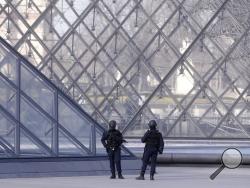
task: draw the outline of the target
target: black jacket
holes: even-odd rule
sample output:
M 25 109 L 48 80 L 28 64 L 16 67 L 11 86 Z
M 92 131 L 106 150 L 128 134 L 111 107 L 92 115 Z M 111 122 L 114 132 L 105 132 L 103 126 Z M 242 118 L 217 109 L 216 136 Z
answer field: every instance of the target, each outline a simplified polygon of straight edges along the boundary
M 118 130 L 114 129 L 115 130 L 110 129 L 112 130 L 105 131 L 102 136 L 101 141 L 104 147 L 108 149 L 115 149 L 121 146 L 124 141 L 122 133 Z M 111 139 L 111 137 L 113 138 L 115 139 Z
M 162 154 L 164 147 L 164 143 L 162 135 L 158 130 L 148 130 L 141 139 L 142 142 L 147 144 L 145 146 L 146 148 L 156 148 L 160 154 L 161 152 Z

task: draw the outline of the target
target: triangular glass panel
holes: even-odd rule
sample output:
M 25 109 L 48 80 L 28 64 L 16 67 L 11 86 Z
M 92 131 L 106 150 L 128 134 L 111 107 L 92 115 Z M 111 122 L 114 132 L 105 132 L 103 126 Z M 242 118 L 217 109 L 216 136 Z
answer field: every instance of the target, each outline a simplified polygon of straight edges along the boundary
M 48 113 L 53 116 L 53 115 L 54 107 L 53 109 L 54 101 L 54 92 L 52 88 L 45 82 L 36 75 L 29 70 L 23 65 L 21 65 L 21 88 L 23 92 L 24 92 L 31 98 Z
M 72 106 L 72 104 L 71 104 L 60 97 L 59 98 L 59 110 L 58 114 L 59 118 L 59 123 L 76 139 L 78 139 L 85 147 L 89 148 L 90 139 L 91 133 L 91 122 L 87 119 Z
M 15 83 L 17 83 L 17 57 L 13 54 L 6 48 L 5 47 L 1 47 L 0 50 L 0 70 L 1 74 L 2 74 L 10 80 Z
M 14 152 L 15 140 L 15 130 L 16 126 L 15 123 L 14 123 L 5 117 L 3 113 L 0 110 L 0 132 L 1 132 L 0 136 L 0 140 L 2 144 L 5 144 L 8 148 Z
M 29 102 L 22 97 L 21 98 L 21 107 L 20 120 L 23 125 L 39 139 L 45 143 L 50 149 L 52 146 L 52 138 L 51 129 L 53 128 L 53 124 L 51 120 L 43 114 Z
M 46 150 L 41 148 L 42 146 L 39 149 L 39 146 L 35 143 L 34 142 L 29 135 L 29 133 L 28 133 L 22 129 L 20 131 L 20 153 L 21 157 L 44 157 L 49 155 L 44 151 Z
M 4 108 L 14 116 L 16 116 L 16 90 L 12 87 L 10 86 L 11 82 L 7 83 L 9 80 L 0 76 L 0 103 L 2 106 Z
M 88 153 L 76 143 L 71 139 L 70 138 L 65 132 L 60 129 L 59 130 L 59 135 L 58 139 L 59 143 L 59 156 L 88 156 Z

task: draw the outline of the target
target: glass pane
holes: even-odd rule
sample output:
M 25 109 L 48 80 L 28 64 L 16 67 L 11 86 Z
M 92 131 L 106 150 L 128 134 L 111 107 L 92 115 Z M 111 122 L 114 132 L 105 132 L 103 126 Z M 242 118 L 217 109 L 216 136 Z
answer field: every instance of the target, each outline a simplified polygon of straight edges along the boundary
M 54 94 L 52 89 L 40 78 L 36 75 L 35 75 L 31 72 L 24 66 L 22 64 L 21 69 L 21 89 L 47 112 L 52 115 L 54 110 Z
M 96 130 L 96 154 L 99 155 L 107 155 L 106 152 L 106 150 L 103 146 L 101 142 L 102 135 L 103 133 L 97 129 Z
M 3 107 L 14 116 L 16 117 L 16 91 L 9 86 L 4 80 L 0 78 L 0 103 L 2 106 Z
M 23 132 L 25 131 L 21 129 L 20 136 L 20 152 L 22 156 L 27 157 L 32 157 L 36 156 L 39 157 L 47 155 L 27 136 L 27 133 Z
M 14 148 L 15 134 L 15 124 L 4 117 L 4 116 L 0 111 L 0 133 L 1 141 L 3 142 L 10 148 L 14 151 L 14 150 L 13 146 Z
M 82 149 L 71 141 L 63 131 L 59 129 L 59 155 L 62 156 L 71 156 L 73 155 L 78 156 L 83 155 L 87 155 L 87 153 Z
M 84 116 L 83 116 L 72 107 L 74 106 L 71 105 L 60 97 L 59 96 L 59 100 L 58 105 L 59 105 L 58 109 L 59 123 L 65 128 L 77 139 L 86 147 L 89 148 L 90 144 L 91 132 L 91 123 L 87 120 L 86 120 Z
M 16 76 L 17 70 L 17 58 L 3 47 L 4 46 L 0 46 L 0 72 L 6 76 L 7 78 L 15 83 L 17 83 L 16 82 L 17 74 Z
M 130 154 L 126 151 L 122 149 L 121 151 L 121 155 L 124 156 L 130 156 Z
M 0 158 L 7 158 L 8 156 L 5 152 L 3 148 L 1 146 L 0 149 Z
M 52 140 L 52 133 L 53 123 L 46 117 L 42 114 L 27 101 L 22 97 L 21 98 L 21 110 L 20 119 L 22 124 L 27 128 L 36 136 L 42 141 L 49 147 L 51 148 Z

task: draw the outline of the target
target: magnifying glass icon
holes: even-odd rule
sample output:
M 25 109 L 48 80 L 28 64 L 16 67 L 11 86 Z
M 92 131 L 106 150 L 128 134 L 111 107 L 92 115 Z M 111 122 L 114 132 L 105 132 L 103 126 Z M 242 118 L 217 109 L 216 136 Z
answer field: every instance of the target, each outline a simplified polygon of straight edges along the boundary
M 219 173 L 225 168 L 231 169 L 235 169 L 239 167 L 241 164 L 243 159 L 242 154 L 238 149 L 234 148 L 227 148 L 223 153 L 221 157 L 221 165 L 210 177 L 211 180 L 214 180 Z

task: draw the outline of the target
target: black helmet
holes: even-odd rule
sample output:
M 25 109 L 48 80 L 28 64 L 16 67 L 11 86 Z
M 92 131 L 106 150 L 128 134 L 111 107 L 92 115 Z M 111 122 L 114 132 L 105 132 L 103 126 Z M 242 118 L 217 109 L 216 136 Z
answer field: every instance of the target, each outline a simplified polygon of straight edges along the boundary
M 115 129 L 116 127 L 116 121 L 115 120 L 111 120 L 109 123 L 109 129 Z
M 155 120 L 150 120 L 148 124 L 149 127 L 152 131 L 152 129 L 156 129 L 157 124 Z

